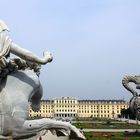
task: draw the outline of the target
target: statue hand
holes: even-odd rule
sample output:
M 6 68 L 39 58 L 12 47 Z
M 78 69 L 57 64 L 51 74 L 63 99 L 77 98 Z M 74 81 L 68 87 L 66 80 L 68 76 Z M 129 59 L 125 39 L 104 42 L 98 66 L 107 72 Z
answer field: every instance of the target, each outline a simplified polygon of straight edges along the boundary
M 44 51 L 43 56 L 45 57 L 43 58 L 47 60 L 47 62 L 51 62 L 53 59 L 52 54 L 50 52 Z

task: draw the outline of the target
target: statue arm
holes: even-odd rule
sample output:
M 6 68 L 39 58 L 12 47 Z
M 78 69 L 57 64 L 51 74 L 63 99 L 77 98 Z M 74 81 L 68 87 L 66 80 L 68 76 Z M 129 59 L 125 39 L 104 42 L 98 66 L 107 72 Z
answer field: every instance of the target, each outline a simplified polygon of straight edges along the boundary
M 136 81 L 136 80 L 135 76 L 125 76 L 122 81 L 123 86 L 129 91 L 134 95 L 132 96 L 137 96 L 138 95 L 137 91 L 136 91 L 131 87 L 130 87 L 129 83 L 131 82 L 137 84 Z
M 41 58 L 37 56 L 31 52 L 23 48 L 22 48 L 16 44 L 15 43 L 11 43 L 10 52 L 16 55 L 25 60 L 36 63 L 41 64 L 45 64 L 52 61 L 53 57 L 52 59 L 52 56 L 50 52 L 46 52 L 46 50 L 43 54 L 43 58 Z

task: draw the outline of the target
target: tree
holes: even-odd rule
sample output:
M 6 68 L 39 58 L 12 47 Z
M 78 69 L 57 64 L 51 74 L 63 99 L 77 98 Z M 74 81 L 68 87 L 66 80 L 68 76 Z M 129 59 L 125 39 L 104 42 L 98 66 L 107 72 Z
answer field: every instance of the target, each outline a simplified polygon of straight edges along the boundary
M 126 118 L 134 119 L 135 121 L 136 116 L 135 115 L 131 110 L 130 108 L 124 109 L 124 107 L 121 111 L 121 117 Z

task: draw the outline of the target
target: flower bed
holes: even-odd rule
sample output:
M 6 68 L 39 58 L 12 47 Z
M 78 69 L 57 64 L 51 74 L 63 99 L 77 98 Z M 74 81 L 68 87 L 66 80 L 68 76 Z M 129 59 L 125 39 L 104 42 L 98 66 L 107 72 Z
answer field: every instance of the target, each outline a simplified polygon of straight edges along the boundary
M 139 136 L 127 136 L 122 132 L 86 132 L 84 133 L 87 139 L 88 140 L 139 140 L 140 138 Z

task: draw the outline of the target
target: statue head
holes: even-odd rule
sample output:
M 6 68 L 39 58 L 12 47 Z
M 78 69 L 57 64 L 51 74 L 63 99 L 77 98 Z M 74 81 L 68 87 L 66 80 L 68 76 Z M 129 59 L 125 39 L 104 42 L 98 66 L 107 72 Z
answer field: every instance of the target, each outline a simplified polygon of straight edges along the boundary
M 8 27 L 3 20 L 0 20 L 0 33 L 4 31 L 10 31 Z
M 139 121 L 140 119 L 140 96 L 134 96 L 136 97 L 132 97 L 129 103 L 129 107 L 132 112 L 136 117 Z

